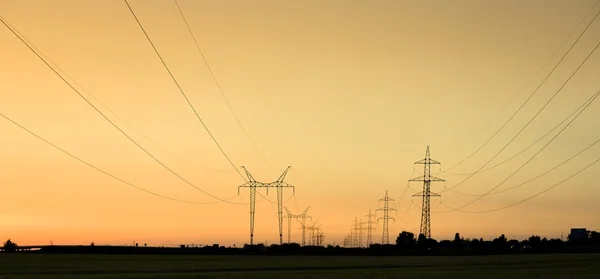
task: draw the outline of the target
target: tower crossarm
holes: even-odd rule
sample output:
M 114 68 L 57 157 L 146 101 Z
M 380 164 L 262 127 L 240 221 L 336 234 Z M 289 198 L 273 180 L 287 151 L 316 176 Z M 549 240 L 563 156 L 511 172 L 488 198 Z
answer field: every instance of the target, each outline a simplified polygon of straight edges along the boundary
M 434 176 L 429 176 L 429 178 L 428 178 L 425 176 L 422 176 L 415 178 L 408 180 L 412 182 L 418 181 L 423 182 L 423 181 L 438 182 L 445 182 L 445 180 L 440 178 L 438 178 Z

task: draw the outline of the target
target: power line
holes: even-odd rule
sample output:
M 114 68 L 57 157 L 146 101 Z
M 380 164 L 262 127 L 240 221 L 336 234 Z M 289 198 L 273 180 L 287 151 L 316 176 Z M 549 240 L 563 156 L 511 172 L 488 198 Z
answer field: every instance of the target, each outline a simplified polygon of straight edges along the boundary
M 600 90 L 594 94 L 594 99 L 590 102 L 564 127 L 560 130 L 558 134 L 557 134 L 537 152 L 528 160 L 517 169 L 505 179 L 487 192 L 468 203 L 459 207 L 458 209 L 461 209 L 471 204 L 472 204 L 486 196 L 496 189 L 512 177 L 529 163 L 557 138 L 565 129 L 569 127 L 571 123 L 575 121 L 592 103 L 600 94 Z
M 81 85 L 57 64 L 38 48 L 29 40 L 13 26 L 10 23 L 6 22 L 7 25 L 14 29 L 15 32 L 47 61 L 51 64 L 66 77 L 71 80 L 72 83 L 80 88 L 85 93 L 88 95 L 120 121 L 158 147 L 169 153 L 180 160 L 187 163 L 207 170 L 216 171 L 232 171 L 230 170 L 220 170 L 207 167 L 190 161 L 186 159 L 154 140 L 120 116 L 114 111 L 100 100 L 93 94 L 88 90 Z
M 550 169 L 542 173 L 537 176 L 514 186 L 487 194 L 488 196 L 491 195 L 499 194 L 519 187 L 529 183 L 549 173 L 562 166 L 583 153 L 600 142 L 600 138 L 594 142 L 562 162 L 558 164 Z M 481 194 L 468 194 L 460 193 L 458 194 L 469 196 L 481 196 Z
M 558 67 L 579 41 L 600 13 L 600 10 L 599 10 L 583 31 L 574 42 L 567 51 L 553 68 L 546 76 L 543 80 L 530 95 L 525 101 L 509 118 L 495 133 L 478 148 L 472 153 L 464 159 L 459 162 L 447 170 L 448 171 L 453 169 L 460 165 L 469 159 L 478 152 L 492 140 L 496 135 L 500 133 L 516 115 L 529 101 L 538 91 L 541 87 L 552 74 Z M 481 170 L 485 165 L 483 167 L 476 171 L 477 172 Z
M 196 38 L 192 31 L 184 14 L 177 0 L 174 1 L 191 37 L 192 37 L 196 47 L 213 80 L 226 103 L 230 111 L 236 120 L 239 126 L 245 135 L 247 139 L 262 158 L 266 163 L 274 169 L 276 169 L 266 158 L 262 152 L 258 148 L 252 140 L 244 127 L 241 122 L 237 115 L 232 108 L 219 82 L 218 82 L 214 73 L 202 51 Z
M 144 188 L 120 178 L 82 159 L 51 142 L 20 124 L 15 121 L 4 114 L 0 113 L 0 116 L 16 126 L 22 129 L 35 137 L 49 145 L 74 159 L 118 181 L 132 187 L 158 197 L 173 201 L 190 204 L 213 204 L 218 203 L 221 201 L 209 202 L 198 202 L 183 200 L 163 195 Z M 228 200 L 234 199 L 236 195 L 235 195 L 227 199 Z
M 244 181 L 246 181 L 246 179 L 231 160 L 216 139 L 212 134 L 204 122 L 187 96 L 177 81 L 164 60 L 160 54 L 139 20 L 136 15 L 132 8 L 129 4 L 127 0 L 124 0 L 125 3 L 138 24 L 138 25 L 142 31 L 155 52 L 172 79 L 190 107 L 193 111 L 197 118 L 205 129 L 214 142 L 230 164 Z
M 35 51 L 33 47 L 23 40 L 14 29 L 9 26 L 3 17 L 0 16 L 0 21 L 22 42 L 59 77 L 88 104 L 107 121 L 140 149 L 162 166 L 183 181 L 194 188 L 201 192 L 222 202 L 233 204 L 238 204 L 240 203 L 231 202 L 213 195 L 198 187 L 194 184 L 184 178 L 153 155 L 142 146 L 138 143 L 126 133 L 92 103 L 78 90 L 69 82 L 37 52 Z
M 563 41 L 559 48 L 556 49 L 551 56 L 547 61 L 538 71 L 534 77 L 528 81 L 524 87 L 501 109 L 493 118 L 488 121 L 488 124 L 492 122 L 514 102 L 525 90 L 542 72 L 550 63 L 552 60 L 558 53 L 566 44 L 569 39 L 575 34 L 576 30 L 582 25 L 585 20 L 592 12 L 597 4 L 600 3 L 600 0 L 594 4 L 586 14 L 586 15 L 571 32 L 567 38 Z
M 578 171 L 561 181 L 548 188 L 545 189 L 527 198 L 515 203 L 502 207 L 494 209 L 482 211 L 466 211 L 459 208 L 452 208 L 445 204 L 443 205 L 451 209 L 450 211 L 436 212 L 439 213 L 447 213 L 451 212 L 456 211 L 463 213 L 488 213 L 498 211 L 512 207 L 528 201 L 545 193 L 555 188 L 576 176 L 577 175 L 591 167 L 600 161 L 600 157 L 594 161 Z
M 513 159 L 529 149 L 538 143 L 549 135 L 557 129 L 574 115 L 580 110 L 589 102 L 593 101 L 595 94 L 585 102 L 571 113 L 570 115 L 566 117 L 559 123 L 544 135 L 528 146 L 512 156 L 503 161 L 488 168 L 486 168 L 476 173 L 480 173 L 481 173 L 495 168 Z M 470 175 L 475 173 L 452 173 L 446 172 L 447 174 L 456 175 Z M 460 194 L 462 193 L 452 190 L 452 192 Z M 469 194 L 463 194 L 466 195 L 471 195 Z
M 480 171 L 499 155 L 503 151 L 527 128 L 548 105 L 562 90 L 566 85 L 588 60 L 594 53 L 600 45 L 599 41 L 594 48 L 579 65 L 575 70 L 569 77 L 553 95 L 537 112 L 518 133 L 511 139 L 507 143 L 504 147 L 500 150 L 489 160 L 477 170 L 477 171 L 470 175 L 462 181 L 455 185 L 449 188 L 442 191 L 442 193 L 448 190 L 456 187 L 460 185 L 472 177 Z M 600 10 L 596 15 L 600 14 Z M 594 21 L 596 18 L 594 16 Z

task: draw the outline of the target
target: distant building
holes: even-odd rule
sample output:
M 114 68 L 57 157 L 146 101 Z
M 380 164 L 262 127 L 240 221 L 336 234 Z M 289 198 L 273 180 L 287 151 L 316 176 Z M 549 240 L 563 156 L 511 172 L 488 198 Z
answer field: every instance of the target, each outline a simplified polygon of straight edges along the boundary
M 587 240 L 589 237 L 589 231 L 585 228 L 572 228 L 569 236 L 569 240 L 572 241 L 576 241 Z

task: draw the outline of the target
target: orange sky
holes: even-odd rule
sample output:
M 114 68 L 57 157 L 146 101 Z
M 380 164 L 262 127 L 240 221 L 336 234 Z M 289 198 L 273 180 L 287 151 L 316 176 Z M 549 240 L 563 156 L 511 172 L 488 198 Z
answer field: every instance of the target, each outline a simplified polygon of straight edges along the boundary
M 399 201 L 410 177 L 421 175 L 412 163 L 423 158 L 426 145 L 431 146 L 432 157 L 448 169 L 473 152 L 518 108 L 600 8 L 596 7 L 549 65 L 499 117 L 489 122 L 541 69 L 597 1 L 517 1 L 178 1 L 233 109 L 260 150 L 279 170 L 292 165 L 287 181 L 296 186 L 296 205 L 292 198 L 286 206 L 295 212 L 311 206 L 309 213 L 325 232 L 327 243 L 341 243 L 356 216 L 361 217 L 381 205 L 376 203 L 388 189 L 391 197 Z M 191 182 L 224 199 L 237 194 L 237 186 L 243 183 L 204 130 L 151 48 L 123 1 L 50 1 L 0 0 L 0 14 L 76 81 L 108 107 L 160 145 L 187 160 L 183 161 L 135 132 L 100 105 L 100 109 L 153 154 Z M 4 197 L 0 207 L 0 239 L 11 238 L 20 244 L 99 243 L 128 244 L 134 241 L 152 244 L 203 243 L 242 244 L 248 241 L 248 207 L 228 204 L 190 205 L 161 199 L 124 185 L 65 155 L 2 119 L 0 186 Z M 0 112 L 77 156 L 117 176 L 163 195 L 201 202 L 215 201 L 179 180 L 137 148 L 82 100 L 3 25 L 0 34 Z M 247 166 L 257 180 L 270 181 L 281 174 L 264 162 L 245 137 L 212 80 L 174 4 L 171 0 L 152 1 L 130 0 L 130 4 L 205 123 L 237 166 Z M 600 229 L 597 179 L 600 168 L 597 164 L 566 183 L 533 200 L 505 210 L 482 214 L 453 213 L 432 215 L 433 238 L 450 238 L 457 231 L 465 236 L 490 237 L 503 233 L 520 238 L 534 233 L 555 237 L 575 226 Z M 506 144 L 549 99 L 600 40 L 600 22 L 595 22 L 552 76 L 507 127 L 489 145 L 452 172 L 474 172 Z M 492 163 L 503 161 L 539 138 L 597 91 L 600 54 L 596 52 L 529 128 Z M 598 138 L 600 126 L 593 124 L 600 112 L 600 104 L 594 102 L 575 122 L 531 163 L 499 189 L 518 184 L 558 164 Z M 488 210 L 518 202 L 550 186 L 595 160 L 600 153 L 600 146 L 595 146 L 563 167 L 519 189 L 483 198 L 464 210 Z M 547 142 L 547 138 L 522 155 L 496 169 L 476 175 L 455 190 L 473 194 L 485 193 L 509 175 Z M 257 205 L 255 241 L 277 242 L 276 207 L 263 199 Z M 405 197 L 398 205 L 397 221 L 390 224 L 392 239 L 402 230 L 419 231 L 420 200 Z M 473 199 L 446 191 L 440 200 L 456 208 Z M 449 188 L 465 178 L 441 172 Z M 437 199 L 433 199 L 433 210 L 448 210 Z M 294 224 L 292 239 L 299 241 L 299 224 Z M 414 182 L 407 194 L 414 194 L 422 185 Z M 433 184 L 433 191 L 441 191 L 445 184 Z M 248 191 L 243 189 L 240 198 L 247 203 Z M 381 222 L 375 234 L 380 240 Z M 275 201 L 275 190 L 268 195 Z

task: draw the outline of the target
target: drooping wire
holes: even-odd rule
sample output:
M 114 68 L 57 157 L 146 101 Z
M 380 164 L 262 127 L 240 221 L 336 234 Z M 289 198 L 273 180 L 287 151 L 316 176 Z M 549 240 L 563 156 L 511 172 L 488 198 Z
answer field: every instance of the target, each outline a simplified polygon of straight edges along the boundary
M 64 149 L 53 143 L 20 124 L 15 121 L 4 114 L 0 113 L 0 116 L 14 125 L 20 128 L 40 140 L 65 154 L 74 159 L 101 173 L 114 179 L 122 183 L 132 187 L 136 189 L 158 197 L 177 202 L 189 204 L 214 204 L 222 201 L 206 202 L 199 202 L 189 201 L 171 197 L 157 193 L 139 186 L 133 183 L 129 182 L 110 173 L 84 160 Z M 237 195 L 235 195 L 225 200 L 231 200 Z
M 488 124 L 492 122 L 506 110 L 525 90 L 542 72 L 546 68 L 561 49 L 565 46 L 568 41 L 583 24 L 586 18 L 592 13 L 594 9 L 600 2 L 600 0 L 595 2 L 595 3 L 581 20 L 578 24 L 565 39 L 560 46 L 560 47 L 555 50 L 551 56 L 546 62 L 538 71 L 534 77 L 528 81 L 524 87 L 500 110 L 495 116 L 488 121 Z
M 457 184 L 449 188 L 445 189 L 442 193 L 447 190 L 452 189 L 460 185 L 472 177 L 480 171 L 492 161 L 514 141 L 539 115 L 562 90 L 566 85 L 596 51 L 600 45 L 600 41 L 594 48 L 578 66 L 564 83 L 560 87 L 553 95 L 544 105 L 543 107 L 539 109 L 536 113 L 516 135 L 511 139 L 507 143 L 504 147 L 500 150 L 490 159 L 484 164 L 475 172 Z M 594 21 L 600 13 L 600 9 L 594 18 Z M 568 125 L 564 127 L 568 127 Z
M 593 100 L 594 96 L 592 96 L 585 102 L 579 107 L 573 111 L 570 115 L 566 117 L 559 123 L 544 135 L 528 146 L 512 156 L 488 168 L 486 168 L 478 172 L 478 174 L 495 168 L 513 159 L 529 149 L 538 143 L 549 135 L 567 121 L 580 110 L 589 102 Z M 457 175 L 471 175 L 476 173 L 454 173 L 446 172 L 446 174 Z M 452 190 L 452 191 L 459 194 L 463 194 L 462 193 Z M 470 195 L 469 193 L 464 195 Z
M 559 182 L 550 187 L 543 190 L 535 194 L 515 203 L 504 206 L 499 208 L 481 211 L 466 211 L 459 208 L 453 208 L 445 204 L 444 206 L 452 210 L 446 211 L 439 211 L 435 214 L 447 213 L 456 211 L 463 213 L 489 213 L 502 210 L 521 204 L 541 195 L 555 188 L 571 179 L 594 165 L 600 161 L 600 157 L 594 161 L 578 171 Z
M 165 68 L 177 87 L 179 91 L 182 95 L 196 116 L 213 141 L 230 164 L 244 181 L 248 181 L 246 179 L 232 161 L 226 153 L 218 142 L 202 119 L 182 88 L 167 65 L 165 61 L 160 54 L 152 41 L 143 26 L 132 8 L 129 4 L 127 0 L 124 1 L 135 20 L 142 31 L 155 52 Z
M 548 142 L 529 159 L 506 178 L 494 187 L 484 194 L 476 198 L 470 202 L 457 208 L 461 209 L 476 202 L 486 196 L 506 182 L 523 168 L 530 162 L 535 158 L 561 134 L 565 130 L 589 107 L 598 96 L 600 96 L 600 90 L 594 94 L 594 99 L 590 102 L 568 123 Z
M 135 132 L 136 132 L 149 141 L 164 151 L 179 159 L 179 160 L 188 164 L 193 165 L 208 170 L 220 172 L 228 171 L 232 170 L 221 170 L 208 167 L 192 162 L 186 159 L 154 140 L 120 116 L 114 111 L 100 100 L 93 94 L 80 84 L 65 71 L 56 63 L 37 47 L 13 26 L 7 22 L 5 23 L 12 28 L 20 37 L 36 51 L 47 61 L 51 64 L 66 77 L 75 85 L 79 87 L 82 91 L 88 95 L 104 108 L 115 117 Z
M 33 47 L 23 40 L 14 29 L 9 26 L 3 17 L 0 16 L 0 21 L 24 44 L 45 64 L 64 82 L 79 96 L 98 113 L 115 128 L 128 139 L 133 143 L 140 149 L 167 170 L 184 182 L 189 185 L 201 192 L 222 202 L 233 204 L 238 204 L 218 197 L 202 189 L 184 178 L 153 155 L 137 142 L 126 133 L 91 102 L 77 89 L 38 53 Z
M 529 183 L 547 174 L 564 165 L 573 159 L 577 157 L 600 142 L 600 138 L 594 142 L 584 148 L 575 154 L 548 170 L 530 179 L 518 184 L 505 189 L 500 190 L 489 193 L 488 196 L 503 193 L 519 187 Z M 453 189 L 452 192 L 462 195 L 469 196 L 480 196 L 483 194 L 469 194 L 457 192 Z
M 200 47 L 198 42 L 177 0 L 174 0 L 178 10 L 186 26 L 188 31 L 191 36 L 200 55 L 210 74 L 220 93 L 228 107 L 247 139 L 257 152 L 268 165 L 274 169 L 279 170 L 271 164 L 271 163 L 258 148 L 254 142 L 250 137 L 242 123 L 230 104 L 220 84 L 217 79 L 204 54 Z
M 455 168 L 463 163 L 469 159 L 477 153 L 502 131 L 509 123 L 521 110 L 538 91 L 541 87 L 558 67 L 579 41 L 600 13 L 600 9 L 586 27 L 561 58 L 558 62 L 553 68 L 546 76 L 543 80 L 529 96 L 523 103 L 495 133 L 479 147 L 472 153 L 464 159 L 460 161 L 456 164 L 445 171 L 449 171 Z M 476 171 L 476 173 L 482 169 L 485 165 L 483 167 Z M 535 119 L 535 117 L 531 120 Z

